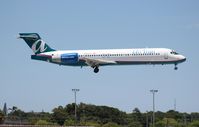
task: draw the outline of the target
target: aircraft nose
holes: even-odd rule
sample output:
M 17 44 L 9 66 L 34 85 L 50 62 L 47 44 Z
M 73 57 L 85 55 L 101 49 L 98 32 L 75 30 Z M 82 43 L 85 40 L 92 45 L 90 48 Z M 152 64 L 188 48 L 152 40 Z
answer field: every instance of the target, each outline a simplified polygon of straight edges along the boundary
M 182 62 L 186 61 L 186 57 L 182 55 L 180 55 L 180 61 Z
M 186 57 L 185 56 L 182 60 L 182 62 L 186 61 Z

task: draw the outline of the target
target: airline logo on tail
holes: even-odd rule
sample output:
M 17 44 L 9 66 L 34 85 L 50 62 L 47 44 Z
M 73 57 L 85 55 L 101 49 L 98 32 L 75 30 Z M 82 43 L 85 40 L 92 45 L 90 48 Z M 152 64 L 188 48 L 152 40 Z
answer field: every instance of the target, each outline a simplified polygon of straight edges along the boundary
M 33 43 L 32 47 L 31 47 L 34 53 L 36 54 L 44 52 L 48 49 L 47 48 L 46 43 L 42 40 L 41 39 L 37 40 L 37 41 Z
M 19 33 L 19 38 L 25 39 L 24 40 L 33 51 L 36 55 L 37 54 L 45 52 L 55 51 L 55 50 L 49 47 L 40 37 L 37 33 Z

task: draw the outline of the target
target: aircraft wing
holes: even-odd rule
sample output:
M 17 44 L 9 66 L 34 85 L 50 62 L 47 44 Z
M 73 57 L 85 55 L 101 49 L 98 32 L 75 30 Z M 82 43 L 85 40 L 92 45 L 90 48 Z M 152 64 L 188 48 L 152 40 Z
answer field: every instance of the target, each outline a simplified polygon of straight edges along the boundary
M 82 58 L 82 60 L 84 60 L 87 65 L 92 67 L 95 68 L 93 67 L 98 67 L 100 65 L 105 65 L 112 64 L 116 64 L 116 62 L 114 61 L 105 60 L 101 59 L 96 59 L 86 58 Z

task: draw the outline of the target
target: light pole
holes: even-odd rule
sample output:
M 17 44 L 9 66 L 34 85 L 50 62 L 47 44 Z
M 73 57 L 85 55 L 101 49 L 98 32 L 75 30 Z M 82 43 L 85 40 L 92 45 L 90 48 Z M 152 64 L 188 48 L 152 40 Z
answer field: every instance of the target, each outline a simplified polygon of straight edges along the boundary
M 146 127 L 148 127 L 148 111 L 146 111 Z
M 76 92 L 81 91 L 78 89 L 72 89 L 73 93 L 74 91 L 75 101 L 75 127 L 76 127 L 77 119 L 77 112 L 76 114 L 77 111 L 76 107 L 77 109 L 76 104 Z
M 174 101 L 174 111 L 176 111 L 176 98 Z
M 153 127 L 155 127 L 155 93 L 159 91 L 157 90 L 153 90 L 155 89 L 149 91 L 153 94 Z

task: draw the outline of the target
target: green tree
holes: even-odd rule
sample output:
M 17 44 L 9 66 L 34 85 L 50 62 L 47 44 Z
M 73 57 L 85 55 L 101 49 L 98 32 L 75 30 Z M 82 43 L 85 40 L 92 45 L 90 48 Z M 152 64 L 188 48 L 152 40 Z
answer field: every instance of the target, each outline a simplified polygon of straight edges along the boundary
M 118 109 L 106 106 L 97 106 L 88 104 L 80 103 L 80 106 L 79 104 L 77 110 L 78 120 L 82 121 L 81 122 L 81 123 L 91 121 L 95 121 L 100 124 L 104 124 L 110 122 L 114 122 L 121 125 L 128 123 L 124 120 L 126 120 L 126 113 L 122 112 L 119 110 Z M 70 114 L 72 109 L 71 105 L 67 105 L 67 110 Z M 73 109 L 74 111 L 74 108 Z
M 140 127 L 145 127 L 146 123 L 151 124 L 152 112 L 143 113 L 137 108 L 135 108 L 132 112 L 127 114 L 128 113 L 123 112 L 116 108 L 105 106 L 99 106 L 88 104 L 80 103 L 77 107 L 77 125 L 86 126 L 92 126 L 99 127 L 103 125 L 104 126 L 111 126 Z M 60 125 L 64 125 L 69 126 L 74 125 L 74 111 L 75 107 L 74 103 L 71 104 L 69 104 L 64 107 L 60 106 L 56 108 L 53 109 L 52 113 L 40 112 L 25 112 L 19 109 L 15 106 L 14 106 L 10 109 L 8 109 L 12 111 L 8 114 L 9 118 L 7 119 L 17 121 L 25 119 L 23 120 L 27 121 L 27 120 L 32 124 L 43 125 L 47 125 L 56 123 Z M 191 113 L 183 113 L 177 112 L 173 110 L 169 110 L 168 112 L 163 112 L 157 111 L 156 114 L 156 126 L 159 127 L 186 127 L 185 123 L 191 127 L 198 127 L 199 122 L 199 113 L 195 112 L 190 114 Z M 0 120 L 1 124 L 4 120 L 5 116 L 2 110 L 0 110 Z
M 25 120 L 26 118 L 29 122 L 29 123 L 33 125 L 36 124 L 37 121 L 40 120 L 44 120 L 48 122 L 50 122 L 52 117 L 52 114 L 45 112 L 41 111 L 43 112 L 36 112 L 36 113 L 32 111 L 31 112 L 27 112 L 25 113 L 26 115 Z
M 166 127 L 166 123 L 162 120 L 161 120 L 157 122 L 156 121 L 155 126 L 160 127 Z
M 195 121 L 194 121 L 188 126 L 191 127 L 199 127 L 199 120 Z
M 53 125 L 53 123 L 51 123 L 45 120 L 39 120 L 34 124 L 37 125 Z
M 57 107 L 59 108 L 54 108 L 53 111 L 52 118 L 53 122 L 55 122 L 59 124 L 60 125 L 64 125 L 65 120 L 66 120 L 68 115 L 65 109 L 61 106 Z
M 3 123 L 5 117 L 3 112 L 0 110 L 0 124 Z
M 161 112 L 162 111 L 159 111 L 155 112 L 156 121 L 160 121 L 165 117 L 165 113 Z M 152 115 L 152 113 L 154 112 L 150 112 L 151 117 Z
M 129 122 L 128 126 L 131 127 L 140 127 L 145 126 L 146 122 L 146 113 L 145 115 L 141 113 L 139 109 L 137 108 L 136 108 L 131 112 L 133 113 L 129 114 L 128 119 L 128 124 Z
M 142 114 L 138 108 L 135 108 L 133 111 L 132 115 L 133 115 L 135 121 L 137 121 L 141 123 L 144 123 L 145 122 L 143 118 Z
M 195 112 L 194 112 L 190 114 L 191 116 L 192 121 L 199 121 L 199 113 Z
M 75 103 L 70 104 L 66 105 L 65 110 L 66 108 L 66 111 L 69 115 L 74 116 L 75 112 Z M 78 108 L 77 109 L 78 111 Z
M 101 125 L 99 123 L 92 121 L 88 122 L 86 122 L 86 123 L 82 125 L 86 126 L 90 126 L 97 127 L 101 127 Z
M 175 119 L 171 118 L 164 118 L 164 119 L 155 123 L 156 126 L 159 127 L 178 127 L 179 125 L 177 121 Z
M 75 125 L 75 121 L 72 119 L 66 119 L 64 123 L 65 126 L 74 126 Z
M 26 113 L 23 111 L 17 108 L 17 109 L 14 110 L 8 115 L 18 117 L 23 118 L 21 117 L 26 117 Z
M 105 124 L 101 127 L 120 127 L 117 123 L 109 122 Z
M 15 106 L 14 105 L 11 109 L 10 107 L 11 112 L 7 115 L 10 117 L 7 117 L 11 120 L 16 120 L 14 121 L 18 120 L 16 121 L 21 121 L 25 118 L 27 118 L 26 113 L 20 109 Z
M 132 121 L 134 122 L 129 123 L 128 127 L 143 127 L 141 123 L 137 121 Z
M 179 112 L 172 110 L 170 110 L 166 112 L 165 117 L 166 118 L 172 118 L 176 120 L 181 119 L 182 118 L 182 114 L 179 113 Z

